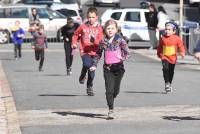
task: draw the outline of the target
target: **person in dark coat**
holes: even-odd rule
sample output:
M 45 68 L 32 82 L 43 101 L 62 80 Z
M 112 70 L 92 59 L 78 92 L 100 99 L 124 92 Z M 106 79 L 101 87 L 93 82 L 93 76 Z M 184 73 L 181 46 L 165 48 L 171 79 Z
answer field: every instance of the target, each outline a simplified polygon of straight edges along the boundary
M 150 4 L 149 9 L 149 11 L 146 15 L 146 19 L 148 26 L 149 35 L 150 39 L 151 47 L 150 47 L 151 49 L 156 48 L 157 44 L 157 42 L 156 31 L 158 22 L 157 15 L 157 11 L 154 4 Z
M 67 75 L 70 75 L 72 73 L 72 69 L 73 55 L 73 49 L 71 47 L 72 37 L 75 31 L 79 26 L 79 24 L 78 23 L 74 23 L 74 20 L 72 18 L 68 18 L 67 20 L 67 24 L 62 27 L 61 30 L 61 34 L 63 38 L 64 43 L 65 57 L 65 61 L 66 65 Z

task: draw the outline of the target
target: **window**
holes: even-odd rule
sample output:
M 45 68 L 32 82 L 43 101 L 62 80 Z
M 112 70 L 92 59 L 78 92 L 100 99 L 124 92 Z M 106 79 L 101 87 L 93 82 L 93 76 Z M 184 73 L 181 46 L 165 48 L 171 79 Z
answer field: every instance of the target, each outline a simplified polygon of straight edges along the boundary
M 75 12 L 77 11 L 65 9 L 59 9 L 61 10 L 56 10 L 67 17 L 70 17 L 77 16 L 79 15 Z
M 76 0 L 61 0 L 62 3 L 69 4 L 73 4 L 79 2 Z
M 28 18 L 28 10 L 25 8 L 3 8 L 5 9 L 0 9 L 0 18 Z
M 51 10 L 47 10 L 50 18 L 54 19 L 59 18 L 65 19 L 66 17 L 62 14 L 56 11 Z
M 140 16 L 140 12 L 127 12 L 126 16 L 125 17 L 125 21 L 129 21 L 140 22 L 141 20 Z
M 119 20 L 121 16 L 122 12 L 116 12 L 112 14 L 111 17 L 111 18 L 115 20 Z
M 11 9 L 12 13 L 11 17 L 14 18 L 28 18 L 28 10 L 25 8 L 15 8 Z
M 40 18 L 49 18 L 49 16 L 47 10 L 46 10 L 42 8 L 38 9 L 37 8 L 37 12 Z

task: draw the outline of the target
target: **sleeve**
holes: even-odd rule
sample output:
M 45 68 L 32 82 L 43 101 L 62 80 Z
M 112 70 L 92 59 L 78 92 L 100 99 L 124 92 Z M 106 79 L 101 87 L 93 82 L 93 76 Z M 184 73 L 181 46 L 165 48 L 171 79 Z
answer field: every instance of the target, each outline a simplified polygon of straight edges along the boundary
M 97 65 L 102 56 L 103 50 L 104 50 L 103 46 L 103 42 L 101 41 L 99 45 L 95 56 L 94 57 L 93 62 L 93 66 L 96 66 L 97 68 Z
M 180 55 L 183 56 L 185 55 L 185 48 L 182 40 L 180 40 L 182 39 L 177 36 L 177 40 L 178 42 L 177 43 Z
M 72 37 L 72 44 L 71 42 L 72 48 L 75 43 L 76 45 L 78 40 L 80 33 L 81 35 L 82 30 L 82 26 L 79 26 L 75 31 Z
M 129 51 L 128 45 L 124 39 L 121 39 L 120 45 L 122 53 L 122 60 L 125 60 L 129 58 L 130 54 L 130 49 Z
M 48 48 L 48 43 L 46 35 L 44 40 L 45 46 L 45 48 Z
M 103 30 L 101 26 L 99 26 L 99 33 L 97 37 L 94 42 L 95 43 L 93 44 L 98 46 L 103 37 Z
M 25 31 L 21 28 L 21 30 L 20 34 L 21 34 L 25 35 Z
M 161 58 L 162 52 L 162 48 L 163 42 L 161 38 L 159 41 L 159 43 L 157 47 L 157 55 L 160 59 Z

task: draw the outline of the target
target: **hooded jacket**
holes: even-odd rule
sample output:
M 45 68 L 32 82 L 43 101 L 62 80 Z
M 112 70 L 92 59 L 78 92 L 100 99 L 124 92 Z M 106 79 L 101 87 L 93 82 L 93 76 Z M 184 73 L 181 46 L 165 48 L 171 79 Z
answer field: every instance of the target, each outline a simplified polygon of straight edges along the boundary
M 78 28 L 74 33 L 73 37 L 72 38 L 72 48 L 74 44 L 77 44 L 77 41 L 80 36 L 80 42 L 79 47 L 81 55 L 86 54 L 91 55 L 89 56 L 94 56 L 96 53 L 100 40 L 102 40 L 103 36 L 103 31 L 101 25 L 97 23 L 94 25 L 90 25 L 89 22 L 85 22 L 87 23 L 84 23 L 78 27 Z M 92 45 L 90 45 L 91 38 L 92 36 L 94 40 L 94 44 Z

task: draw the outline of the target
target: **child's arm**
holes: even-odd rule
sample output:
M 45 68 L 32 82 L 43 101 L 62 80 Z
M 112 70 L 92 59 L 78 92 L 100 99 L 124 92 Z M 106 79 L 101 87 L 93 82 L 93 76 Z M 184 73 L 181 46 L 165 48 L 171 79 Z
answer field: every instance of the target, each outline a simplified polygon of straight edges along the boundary
M 184 59 L 185 55 L 185 48 L 182 40 L 180 40 L 182 39 L 178 37 L 177 42 L 178 40 L 177 44 L 178 42 L 177 46 L 178 45 L 180 56 L 181 54 L 182 59 Z
M 82 30 L 82 28 L 80 25 L 75 31 L 72 37 L 72 41 L 71 46 L 73 48 L 77 48 L 77 42 Z
M 93 64 L 91 68 L 90 66 L 90 71 L 92 71 L 96 70 L 97 66 L 98 63 L 102 55 L 104 49 L 103 46 L 104 45 L 103 42 L 100 42 L 100 45 L 99 45 L 95 56 L 93 60 Z
M 103 37 L 103 31 L 102 27 L 99 27 L 99 33 L 97 37 L 97 38 L 94 39 L 94 45 L 97 45 L 98 46 Z
M 122 60 L 124 60 L 128 59 L 130 55 L 130 51 L 128 47 L 128 45 L 124 39 L 122 39 L 120 44 L 122 53 Z
M 48 43 L 47 38 L 46 36 L 44 40 L 45 46 L 46 50 L 48 47 Z
M 160 59 L 162 56 L 161 57 L 162 54 L 162 45 L 163 43 L 161 38 L 159 41 L 159 43 L 157 47 L 157 55 Z

